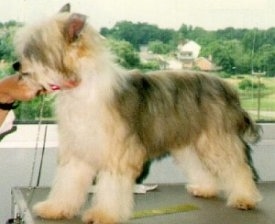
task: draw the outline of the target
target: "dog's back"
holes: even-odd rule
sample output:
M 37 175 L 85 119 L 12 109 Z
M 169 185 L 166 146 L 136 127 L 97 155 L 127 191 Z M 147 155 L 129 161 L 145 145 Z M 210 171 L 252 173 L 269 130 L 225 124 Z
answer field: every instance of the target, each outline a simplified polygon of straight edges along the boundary
M 259 130 L 246 112 L 241 108 L 239 98 L 237 92 L 224 81 L 211 75 L 198 72 L 182 71 L 160 71 L 147 74 L 136 72 L 127 76 L 119 89 L 115 90 L 115 97 L 114 104 L 121 116 L 130 128 L 130 133 L 134 133 L 138 135 L 141 141 L 152 155 L 164 153 L 169 149 L 173 149 L 187 145 L 195 141 L 200 136 L 202 132 L 206 132 L 209 127 L 218 131 L 235 133 L 245 140 L 249 140 L 248 135 L 256 141 L 259 137 Z

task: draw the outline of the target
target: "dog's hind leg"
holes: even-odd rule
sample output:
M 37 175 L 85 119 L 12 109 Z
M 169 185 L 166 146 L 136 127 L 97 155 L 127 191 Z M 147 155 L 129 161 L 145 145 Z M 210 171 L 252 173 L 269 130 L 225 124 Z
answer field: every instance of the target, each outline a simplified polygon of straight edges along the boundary
M 217 184 L 217 180 L 216 178 L 201 161 L 196 152 L 194 148 L 190 146 L 183 149 L 172 151 L 172 155 L 174 158 L 176 164 L 182 169 L 184 174 L 187 179 L 187 183 L 186 187 L 188 192 L 194 195 L 194 196 L 207 198 L 216 196 L 218 192 Z
M 246 160 L 244 149 L 245 145 L 237 135 L 228 133 L 212 134 L 206 133 L 208 134 L 202 134 L 197 143 L 197 151 L 201 160 L 213 175 L 217 176 L 222 189 L 224 190 L 228 199 L 228 205 L 236 208 L 245 210 L 254 208 L 256 204 L 261 198 L 254 181 L 252 171 Z
M 59 163 L 57 172 L 53 186 L 47 200 L 36 204 L 33 208 L 35 214 L 43 218 L 50 219 L 56 219 L 71 218 L 77 214 L 80 208 L 85 201 L 87 192 L 90 185 L 95 174 L 95 171 L 89 164 L 74 157 L 70 157 L 68 161 L 65 162 L 61 161 Z

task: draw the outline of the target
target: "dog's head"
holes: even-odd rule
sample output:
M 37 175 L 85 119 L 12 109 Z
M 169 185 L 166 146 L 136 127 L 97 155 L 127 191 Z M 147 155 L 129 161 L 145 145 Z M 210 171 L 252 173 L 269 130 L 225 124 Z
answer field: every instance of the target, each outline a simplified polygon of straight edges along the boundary
M 80 83 L 82 78 L 80 75 L 82 67 L 82 61 L 92 57 L 93 54 L 97 54 L 97 52 L 102 40 L 101 36 L 86 24 L 86 16 L 81 14 L 74 13 L 70 13 L 70 6 L 67 4 L 52 18 L 40 24 L 31 26 L 27 26 L 18 31 L 15 38 L 15 46 L 19 59 L 19 61 L 14 64 L 14 69 L 18 71 L 21 77 L 29 82 L 33 85 L 39 86 L 48 91 L 59 89 L 66 89 L 76 86 Z

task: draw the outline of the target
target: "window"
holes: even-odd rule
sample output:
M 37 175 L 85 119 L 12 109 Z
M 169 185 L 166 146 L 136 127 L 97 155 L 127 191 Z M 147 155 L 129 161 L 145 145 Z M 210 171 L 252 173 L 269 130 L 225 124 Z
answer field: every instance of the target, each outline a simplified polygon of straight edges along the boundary
M 218 1 L 183 0 L 161 1 L 155 0 L 130 2 L 126 0 L 101 0 L 89 1 L 71 0 L 72 10 L 88 15 L 89 21 L 107 40 L 111 49 L 118 55 L 118 63 L 129 69 L 136 68 L 146 71 L 160 69 L 172 69 L 185 68 L 205 71 L 213 73 L 224 78 L 233 85 L 239 91 L 243 107 L 252 115 L 255 120 L 266 122 L 275 121 L 275 33 L 274 16 L 275 5 L 270 1 L 251 0 L 231 1 L 222 0 Z M 55 13 L 63 6 L 57 1 L 42 0 L 38 2 L 33 0 L 15 0 L 11 1 L 1 1 L 0 6 L 0 77 L 13 73 L 11 65 L 16 59 L 13 49 L 13 38 L 15 31 L 26 23 L 42 19 Z M 37 122 L 41 117 L 45 120 L 54 121 L 54 114 L 52 108 L 54 97 L 49 96 L 44 99 L 44 107 L 42 113 L 40 107 L 42 99 L 38 98 L 31 102 L 23 103 L 16 111 L 18 122 Z

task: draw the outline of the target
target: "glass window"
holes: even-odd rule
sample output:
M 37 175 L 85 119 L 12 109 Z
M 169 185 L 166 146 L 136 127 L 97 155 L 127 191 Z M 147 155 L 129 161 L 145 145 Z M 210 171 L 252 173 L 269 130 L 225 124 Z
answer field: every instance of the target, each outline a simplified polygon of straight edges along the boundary
M 246 0 L 234 1 L 222 0 L 218 1 L 212 0 L 161 0 L 138 1 L 120 0 L 113 1 L 109 0 L 71 0 L 72 11 L 88 15 L 90 24 L 96 28 L 106 39 L 111 50 L 118 55 L 118 63 L 129 69 L 137 68 L 144 71 L 163 69 L 192 69 L 213 73 L 227 80 L 239 91 L 242 105 L 256 120 L 266 122 L 275 121 L 275 13 L 275 4 L 270 0 L 265 1 L 257 0 Z M 13 38 L 15 31 L 26 23 L 33 23 L 57 12 L 62 6 L 59 1 L 51 0 L 13 0 L 0 2 L 0 77 L 14 73 L 10 65 L 17 59 L 13 49 Z M 41 117 L 45 120 L 54 122 L 53 104 L 54 96 L 46 96 L 42 104 L 42 99 L 38 98 L 31 102 L 21 104 L 16 111 L 18 122 L 37 122 Z M 45 105 L 41 113 L 41 104 Z

